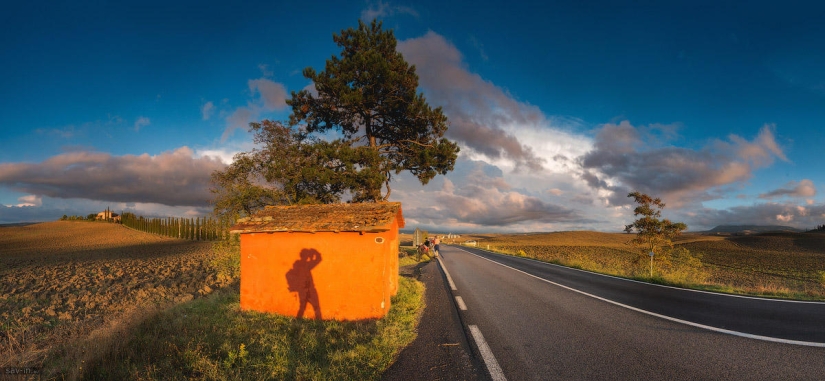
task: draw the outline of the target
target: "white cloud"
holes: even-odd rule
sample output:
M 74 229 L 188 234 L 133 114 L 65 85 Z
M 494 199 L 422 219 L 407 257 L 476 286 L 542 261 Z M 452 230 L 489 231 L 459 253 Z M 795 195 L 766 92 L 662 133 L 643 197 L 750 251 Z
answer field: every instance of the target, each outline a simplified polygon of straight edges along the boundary
M 412 8 L 404 6 L 396 6 L 392 5 L 388 2 L 384 2 L 379 0 L 379 1 L 370 3 L 367 9 L 363 10 L 360 17 L 361 20 L 368 23 L 377 18 L 382 18 L 392 16 L 398 14 L 404 14 L 411 15 L 418 18 L 418 12 Z
M 147 117 L 141 116 L 135 121 L 134 125 L 134 129 L 135 131 L 139 131 L 142 127 L 147 126 L 150 124 L 150 119 Z
M 28 206 L 37 207 L 42 205 L 42 198 L 36 195 L 28 195 L 18 198 L 19 205 L 18 203 L 16 206 L 21 207 Z
M 246 106 L 238 107 L 226 117 L 227 124 L 222 136 L 222 140 L 226 140 L 236 129 L 246 129 L 250 122 L 260 121 L 259 120 L 262 113 L 285 109 L 287 106 L 285 102 L 287 98 L 287 91 L 284 85 L 270 80 L 266 78 L 260 78 L 248 81 L 248 87 L 253 99 L 248 102 Z
M 215 107 L 213 103 L 214 102 L 208 101 L 201 108 L 201 110 L 202 120 L 209 120 L 212 115 L 213 115 L 215 108 Z
M 200 150 L 196 153 L 196 157 L 201 157 L 217 159 L 224 164 L 229 165 L 234 161 L 233 158 L 235 154 L 240 152 L 230 152 L 223 150 Z
M 210 158 L 218 160 L 224 164 L 227 165 L 231 164 L 234 160 L 235 155 L 241 152 L 250 152 L 255 146 L 252 141 L 246 140 L 248 141 L 233 142 L 219 146 L 207 148 L 203 148 L 195 150 L 194 155 L 195 158 Z
M 789 161 L 775 139 L 773 132 L 775 125 L 767 124 L 761 128 L 757 137 L 751 143 L 736 135 L 731 134 L 729 138 L 734 144 L 739 157 L 758 166 L 763 166 L 771 164 L 775 157 L 787 162 Z
M 35 206 L 8 206 L 0 204 L 0 224 L 28 222 L 34 222 L 51 221 L 59 219 L 63 214 L 76 215 L 84 215 L 86 214 L 74 213 L 65 213 L 65 210 L 46 208 Z
M 309 94 L 313 96 L 314 97 L 318 97 L 318 92 L 315 86 L 314 82 L 305 86 L 302 90 L 309 92 Z
M 507 180 L 507 174 L 496 167 L 481 161 L 473 161 L 462 157 L 457 161 L 455 170 L 444 177 L 438 177 L 425 187 L 421 186 L 413 176 L 401 176 L 394 186 L 393 200 L 403 202 L 405 218 L 410 226 L 441 226 L 454 231 L 505 230 L 513 231 L 548 230 L 594 221 L 586 218 L 577 210 L 542 199 L 542 194 L 533 194 L 528 191 L 514 188 Z
M 259 78 L 261 79 L 249 80 L 248 82 L 249 90 L 254 94 L 257 90 L 263 103 L 264 109 L 268 111 L 285 109 L 287 105 L 286 104 L 287 94 L 286 89 L 283 84 L 277 83 L 265 78 Z
M 227 126 L 224 131 L 221 140 L 224 141 L 237 129 L 246 129 L 249 123 L 256 120 L 260 112 L 253 107 L 239 107 L 233 111 L 230 115 L 226 117 Z
M 261 70 L 263 78 L 264 77 L 271 77 L 275 74 L 274 73 L 269 67 L 267 64 L 259 64 L 258 67 Z
M 40 128 L 36 129 L 35 131 L 37 134 L 51 136 L 56 136 L 65 139 L 69 139 L 75 137 L 78 133 L 74 125 L 69 125 L 59 128 L 48 129 Z
M 557 188 L 552 188 L 547 191 L 547 193 L 557 196 L 560 196 L 564 194 L 564 191 L 561 190 Z
M 791 197 L 797 197 L 801 198 L 812 197 L 816 195 L 816 189 L 812 181 L 808 179 L 804 179 L 798 182 L 790 182 L 785 185 L 785 187 L 778 189 L 759 195 L 759 198 L 769 199 L 786 196 Z
M 512 188 L 508 191 L 489 189 L 484 195 L 490 208 L 491 220 L 487 221 L 469 215 L 465 216 L 480 226 L 484 224 L 493 225 L 495 221 L 514 221 L 508 226 L 499 225 L 498 229 L 525 230 L 548 230 L 581 227 L 612 229 L 621 225 L 614 216 L 607 216 L 593 201 L 597 197 L 580 175 L 582 171 L 576 159 L 593 149 L 593 138 L 574 132 L 582 127 L 582 121 L 574 118 L 546 115 L 538 107 L 518 100 L 506 90 L 470 71 L 461 52 L 441 35 L 431 31 L 424 36 L 399 42 L 398 48 L 408 62 L 415 65 L 422 90 L 431 106 L 441 106 L 450 123 L 446 136 L 458 143 L 461 149 L 460 159 L 483 163 L 499 171 L 500 180 Z M 468 186 L 462 174 L 452 173 L 447 175 L 457 190 L 452 194 L 443 190 L 438 195 L 425 192 L 422 197 L 432 200 L 448 201 L 461 205 L 457 208 L 470 211 L 482 209 L 462 194 Z M 519 208 L 531 203 L 542 217 L 518 212 Z M 416 209 L 416 213 L 427 210 L 426 215 L 436 216 L 438 210 L 431 207 Z M 498 209 L 514 208 L 512 216 Z M 454 213 L 446 204 L 442 213 Z
M 790 215 L 777 215 L 776 218 L 777 221 L 784 222 L 786 223 L 792 221 L 794 216 L 789 214 Z
M 484 49 L 484 45 L 480 42 L 479 43 L 478 39 L 473 36 L 470 37 L 470 42 L 477 50 L 479 54 L 483 61 L 489 61 L 489 57 L 486 53 Z

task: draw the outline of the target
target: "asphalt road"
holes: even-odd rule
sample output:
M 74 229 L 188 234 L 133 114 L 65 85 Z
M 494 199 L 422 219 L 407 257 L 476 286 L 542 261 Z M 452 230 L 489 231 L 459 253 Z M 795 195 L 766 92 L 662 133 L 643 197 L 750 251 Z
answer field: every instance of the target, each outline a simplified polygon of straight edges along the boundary
M 821 303 L 792 303 L 688 291 L 607 277 L 515 257 L 501 256 L 480 251 L 442 245 L 442 262 L 455 286 L 453 295 L 460 298 L 461 318 L 477 356 L 483 358 L 492 379 L 527 380 L 621 379 L 690 380 L 729 380 L 733 379 L 762 380 L 820 380 L 825 378 L 825 348 L 781 342 L 825 342 L 825 305 Z M 780 342 L 761 340 L 724 333 L 718 330 L 741 331 L 749 335 L 779 338 Z M 716 330 L 701 328 L 695 325 L 714 326 Z M 667 320 L 669 314 L 683 322 Z M 638 311 L 647 310 L 661 317 Z M 497 261 L 519 270 L 502 266 Z

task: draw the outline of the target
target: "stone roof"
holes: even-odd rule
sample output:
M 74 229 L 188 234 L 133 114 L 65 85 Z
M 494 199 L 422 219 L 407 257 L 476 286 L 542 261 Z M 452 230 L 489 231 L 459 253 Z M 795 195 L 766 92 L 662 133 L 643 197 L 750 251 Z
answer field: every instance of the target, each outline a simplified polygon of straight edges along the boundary
M 394 219 L 398 219 L 400 228 L 404 226 L 404 222 L 401 209 L 401 203 L 395 202 L 385 202 L 383 203 L 350 203 L 284 206 L 269 206 L 250 217 L 239 219 L 232 229 L 232 233 L 274 232 L 380 232 L 389 230 Z

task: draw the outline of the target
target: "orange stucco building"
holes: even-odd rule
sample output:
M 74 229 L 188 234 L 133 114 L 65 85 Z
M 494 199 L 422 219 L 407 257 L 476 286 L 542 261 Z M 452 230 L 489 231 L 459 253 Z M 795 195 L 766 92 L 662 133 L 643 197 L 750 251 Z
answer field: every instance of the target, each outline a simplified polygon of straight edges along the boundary
M 241 270 L 240 301 L 241 309 L 275 313 L 302 318 L 321 319 L 354 320 L 384 317 L 390 307 L 390 299 L 398 290 L 398 260 L 399 240 L 398 229 L 405 226 L 400 203 L 364 203 L 360 204 L 335 204 L 267 207 L 253 216 L 239 220 L 231 231 L 240 233 L 241 249 Z

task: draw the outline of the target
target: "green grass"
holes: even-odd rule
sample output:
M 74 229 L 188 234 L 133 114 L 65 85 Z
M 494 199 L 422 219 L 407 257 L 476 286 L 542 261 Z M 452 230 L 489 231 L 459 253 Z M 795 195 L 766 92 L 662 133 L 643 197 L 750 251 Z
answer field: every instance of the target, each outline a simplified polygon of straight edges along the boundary
M 414 256 L 404 256 L 406 257 L 401 257 L 399 260 L 399 266 L 402 267 L 411 265 L 415 265 L 419 263 L 415 258 Z
M 179 380 L 199 379 L 208 380 L 377 380 L 394 360 L 398 352 L 414 340 L 418 321 L 423 310 L 424 284 L 408 277 L 399 277 L 399 292 L 393 299 L 388 315 L 381 319 L 348 322 L 307 320 L 271 314 L 240 310 L 238 283 L 215 292 L 207 297 L 182 304 L 159 313 L 139 324 L 121 350 L 96 359 L 84 373 L 86 379 Z M 222 275 L 234 276 L 236 250 L 231 245 L 215 247 L 226 254 L 213 264 Z
M 236 280 L 240 278 L 240 238 L 238 234 L 232 234 L 228 240 L 217 241 L 213 244 L 212 249 L 215 254 L 214 258 L 210 264 L 215 271 L 218 279 Z
M 238 286 L 221 290 L 205 298 L 196 300 L 163 312 L 140 325 L 123 351 L 98 360 L 86 375 L 88 379 L 180 380 L 189 379 L 222 380 L 252 380 L 263 379 L 286 380 L 362 380 L 377 379 L 392 362 L 395 355 L 415 338 L 415 327 L 421 312 L 422 283 L 400 276 L 398 296 L 394 297 L 387 317 L 377 320 L 350 322 L 305 320 L 271 314 L 240 311 Z
M 400 256 L 399 263 L 400 267 L 422 263 L 428 262 L 434 258 L 424 253 L 419 259 L 417 250 L 415 247 L 405 246 L 400 246 L 400 254 L 404 254 Z

